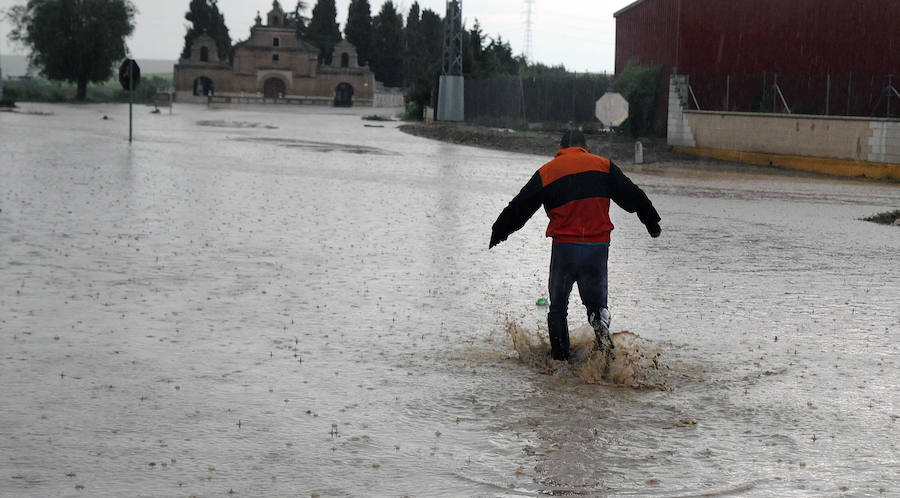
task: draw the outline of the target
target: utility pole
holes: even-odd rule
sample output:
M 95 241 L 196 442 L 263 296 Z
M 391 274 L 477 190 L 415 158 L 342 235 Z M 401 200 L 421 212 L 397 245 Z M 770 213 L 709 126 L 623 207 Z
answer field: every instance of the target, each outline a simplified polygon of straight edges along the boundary
M 462 67 L 462 37 L 461 6 L 462 0 L 447 0 L 446 6 L 445 27 L 444 52 L 443 63 L 443 75 L 449 75 L 460 76 L 463 74 Z
M 462 25 L 461 6 L 462 0 L 447 0 L 444 30 L 443 71 L 440 77 L 437 113 L 437 119 L 443 121 L 464 121 L 464 85 L 462 61 Z

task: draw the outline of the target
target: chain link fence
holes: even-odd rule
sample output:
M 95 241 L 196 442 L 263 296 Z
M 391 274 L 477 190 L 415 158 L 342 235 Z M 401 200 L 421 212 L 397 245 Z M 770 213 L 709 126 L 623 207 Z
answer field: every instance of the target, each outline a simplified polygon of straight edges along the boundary
M 723 74 L 719 73 L 693 73 L 689 75 L 689 83 L 696 99 L 696 106 L 692 99 L 689 106 L 704 110 L 742 112 L 764 112 L 843 116 L 886 117 L 895 118 L 900 116 L 900 77 L 884 74 L 878 75 L 854 73 L 815 74 L 761 72 L 757 73 Z
M 851 73 L 818 74 L 756 72 L 752 73 L 693 73 L 688 76 L 693 95 L 689 103 L 690 107 L 704 110 L 742 112 L 765 112 L 822 115 L 900 118 L 900 75 Z M 530 76 L 504 75 L 483 79 L 465 79 L 465 114 L 467 122 L 481 125 L 523 129 L 528 127 L 557 128 L 573 125 L 589 130 L 602 127 L 594 117 L 596 100 L 612 88 L 613 75 L 585 73 L 567 73 Z
M 464 92 L 466 121 L 477 124 L 513 128 L 525 128 L 539 124 L 546 127 L 558 127 L 569 124 L 591 128 L 597 126 L 595 116 L 595 102 L 611 87 L 612 75 L 585 73 L 527 76 L 505 75 L 484 79 L 466 79 Z

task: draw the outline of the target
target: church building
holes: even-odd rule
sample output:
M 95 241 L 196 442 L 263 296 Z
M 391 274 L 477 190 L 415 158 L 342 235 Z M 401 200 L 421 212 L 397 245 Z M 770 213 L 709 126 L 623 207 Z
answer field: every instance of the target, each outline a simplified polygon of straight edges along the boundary
M 368 67 L 358 65 L 356 48 L 344 39 L 334 47 L 330 64 L 318 60 L 319 49 L 297 37 L 295 24 L 288 18 L 277 0 L 275 0 L 264 25 L 258 14 L 249 39 L 235 44 L 233 62 L 217 52 L 215 40 L 204 33 L 195 39 L 190 48 L 190 58 L 180 60 L 173 69 L 177 101 L 205 103 L 212 97 L 221 102 L 241 102 L 332 105 L 337 106 L 374 105 L 375 77 Z

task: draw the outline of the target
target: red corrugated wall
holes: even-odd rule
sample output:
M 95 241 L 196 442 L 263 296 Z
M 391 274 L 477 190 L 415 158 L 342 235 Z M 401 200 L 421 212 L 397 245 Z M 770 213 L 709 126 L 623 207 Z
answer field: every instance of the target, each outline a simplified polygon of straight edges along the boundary
M 895 86 L 900 87 L 900 0 L 644 0 L 622 10 L 616 15 L 616 74 L 620 73 L 631 57 L 650 63 L 662 63 L 664 70 L 655 129 L 664 134 L 668 78 L 672 68 L 689 75 L 702 108 L 725 109 L 725 75 L 731 75 L 728 110 L 748 110 L 770 100 L 763 95 L 766 85 L 771 85 L 773 73 L 779 73 L 779 83 L 795 112 L 824 112 L 826 104 L 831 114 L 869 114 L 890 74 L 896 75 Z
M 820 74 L 846 72 L 873 74 L 887 74 L 900 71 L 900 0 L 758 0 L 754 1 L 720 0 L 681 0 L 680 37 L 677 66 L 685 72 L 783 72 Z M 662 21 L 661 26 L 669 25 L 669 21 Z
M 653 128 L 657 135 L 665 135 L 667 114 L 666 114 L 668 94 L 668 76 L 671 72 L 676 56 L 676 41 L 678 24 L 677 6 L 679 0 L 645 0 L 631 6 L 616 16 L 616 40 L 615 73 L 620 74 L 630 59 L 637 59 L 644 63 L 662 63 L 662 75 L 657 95 L 657 107 Z
M 616 17 L 616 44 L 615 73 L 619 74 L 631 58 L 637 58 L 645 62 L 664 64 L 667 74 L 675 61 L 675 43 L 677 32 L 677 0 L 646 0 L 629 8 Z

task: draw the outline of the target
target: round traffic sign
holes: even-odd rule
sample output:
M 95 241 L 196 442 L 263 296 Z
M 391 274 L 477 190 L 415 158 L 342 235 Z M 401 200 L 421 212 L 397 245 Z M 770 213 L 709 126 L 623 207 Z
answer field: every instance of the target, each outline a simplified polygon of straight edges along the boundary
M 134 90 L 139 85 L 140 79 L 140 69 L 136 61 L 132 59 L 125 59 L 119 69 L 119 80 L 124 90 Z

